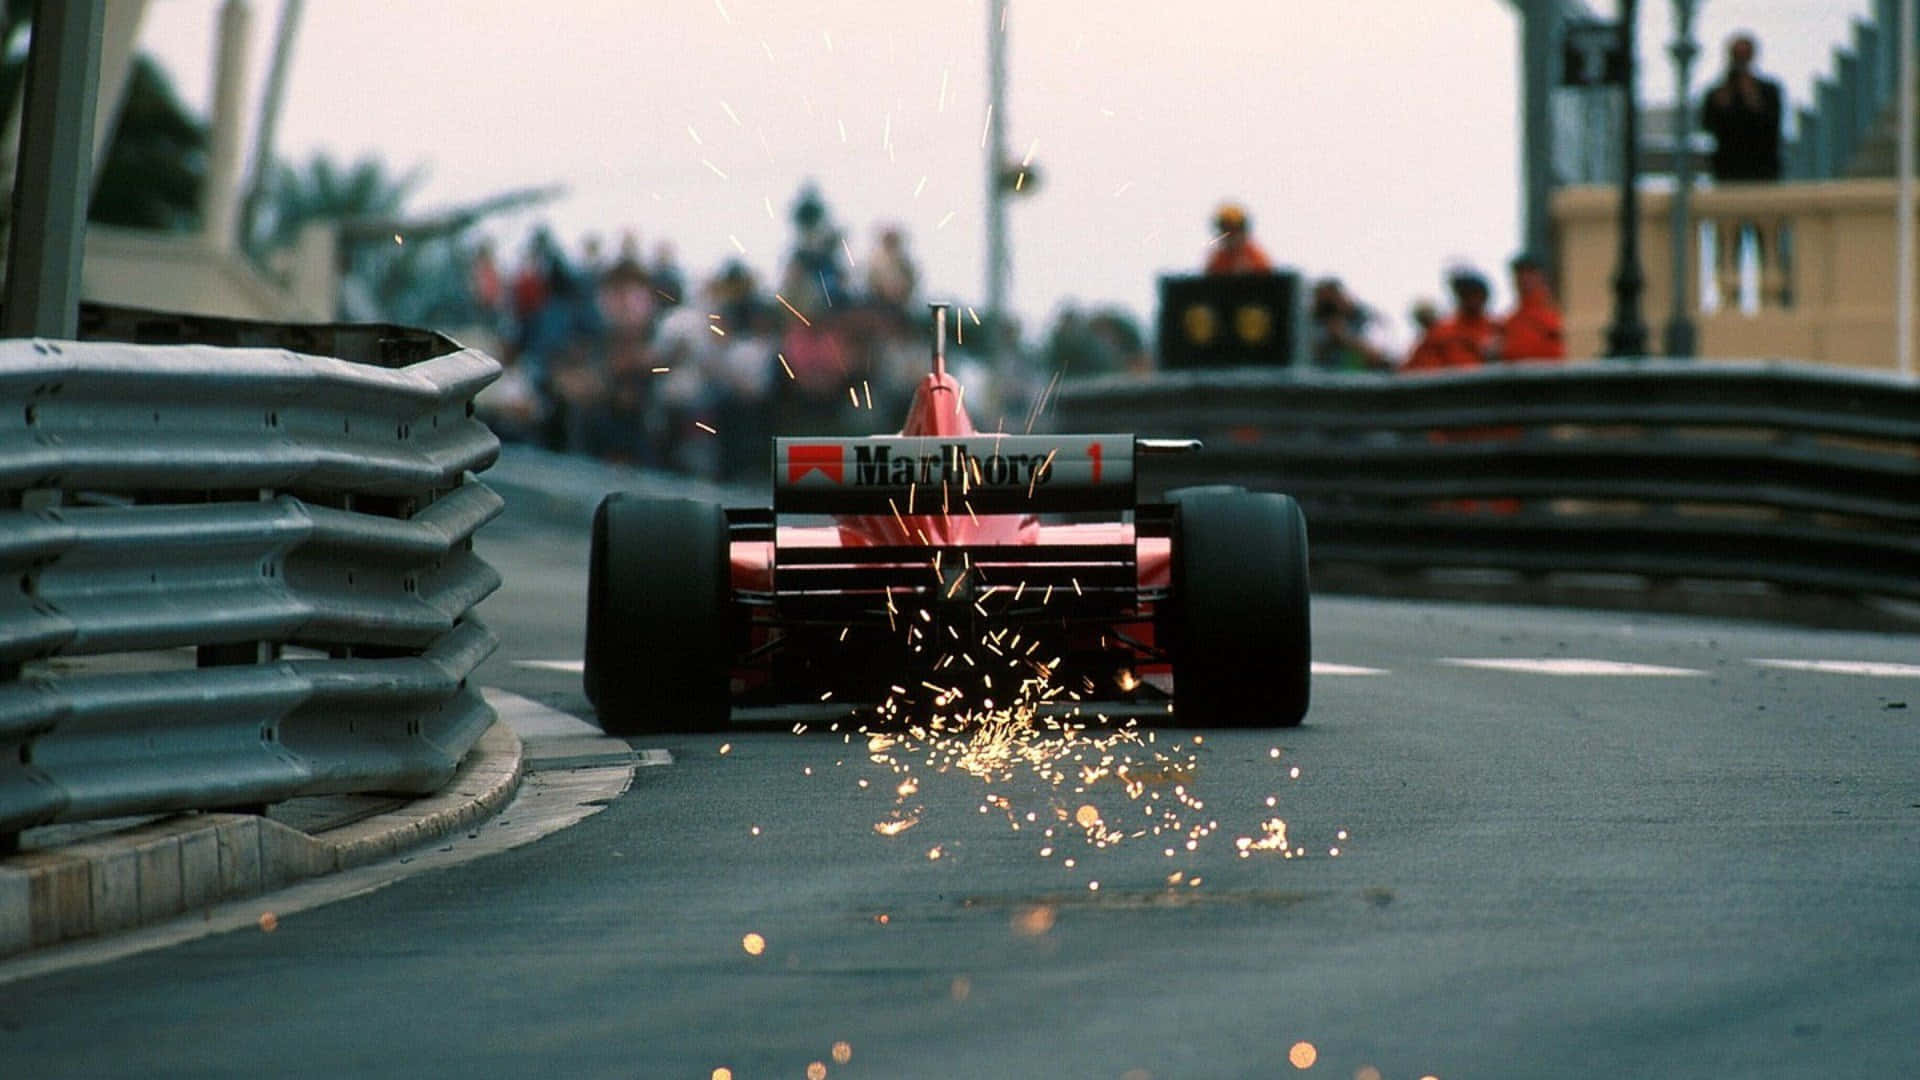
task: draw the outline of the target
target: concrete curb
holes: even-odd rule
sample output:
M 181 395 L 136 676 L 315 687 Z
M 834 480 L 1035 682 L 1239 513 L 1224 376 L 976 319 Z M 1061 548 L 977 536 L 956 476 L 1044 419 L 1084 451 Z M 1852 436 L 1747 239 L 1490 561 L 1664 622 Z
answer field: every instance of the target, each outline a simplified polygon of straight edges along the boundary
M 299 880 L 365 865 L 461 830 L 498 812 L 516 793 L 526 767 L 522 742 L 506 722 L 497 720 L 476 742 L 445 789 L 395 810 L 312 836 L 262 816 L 222 813 L 179 815 L 55 850 L 26 852 L 0 859 L 0 958 L 70 940 L 155 923 L 223 901 L 261 894 Z

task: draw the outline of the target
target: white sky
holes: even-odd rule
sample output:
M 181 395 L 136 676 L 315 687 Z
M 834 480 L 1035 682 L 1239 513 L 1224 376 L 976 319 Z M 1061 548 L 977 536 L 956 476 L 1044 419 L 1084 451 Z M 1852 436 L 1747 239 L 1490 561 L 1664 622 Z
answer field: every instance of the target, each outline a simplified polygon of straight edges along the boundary
M 573 249 L 584 234 L 638 230 L 647 246 L 671 240 L 689 271 L 703 275 L 741 248 L 765 281 L 775 274 L 790 233 L 786 214 L 802 180 L 815 177 L 862 264 L 880 222 L 904 223 L 930 293 L 978 305 L 984 292 L 985 0 L 317 0 L 307 4 L 278 139 L 280 154 L 299 161 L 320 147 L 349 158 L 377 152 L 397 171 L 425 164 L 429 177 L 411 206 L 420 212 L 519 186 L 563 182 L 571 195 L 539 212 Z M 1197 268 L 1205 253 L 1212 209 L 1225 196 L 1251 207 L 1256 235 L 1276 260 L 1315 275 L 1337 274 L 1400 329 L 1415 296 L 1439 296 L 1441 264 L 1462 257 L 1496 272 L 1520 243 L 1518 19 L 1502 0 L 1011 0 L 1007 147 L 1017 159 L 1033 146 L 1044 184 L 1012 207 L 1013 305 L 1036 334 L 1060 302 L 1118 303 L 1151 320 L 1156 274 Z M 1761 63 L 1800 105 L 1869 0 L 1700 0 L 1698 88 L 1719 71 L 1721 43 L 1737 27 L 1758 33 Z M 190 106 L 206 107 L 218 0 L 159 0 L 148 11 L 142 45 L 162 58 Z M 1642 0 L 1642 100 L 1671 98 L 1670 5 Z M 252 86 L 262 81 L 280 4 L 253 0 Z M 532 220 L 507 222 L 516 240 Z

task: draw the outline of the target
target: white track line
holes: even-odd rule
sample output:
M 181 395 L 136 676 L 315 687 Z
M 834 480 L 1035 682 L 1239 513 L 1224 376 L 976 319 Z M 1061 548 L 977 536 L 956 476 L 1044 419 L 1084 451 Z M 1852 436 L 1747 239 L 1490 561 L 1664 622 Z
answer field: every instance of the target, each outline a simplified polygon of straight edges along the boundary
M 1862 661 L 1778 659 L 1752 659 L 1748 662 L 1758 666 L 1787 670 L 1848 675 L 1893 678 L 1920 678 L 1920 664 Z
M 1318 676 L 1377 676 L 1390 674 L 1386 669 L 1314 661 L 1310 664 L 1312 674 Z
M 1592 676 L 1689 677 L 1706 675 L 1703 670 L 1583 658 L 1441 658 L 1440 663 L 1464 667 L 1555 676 Z

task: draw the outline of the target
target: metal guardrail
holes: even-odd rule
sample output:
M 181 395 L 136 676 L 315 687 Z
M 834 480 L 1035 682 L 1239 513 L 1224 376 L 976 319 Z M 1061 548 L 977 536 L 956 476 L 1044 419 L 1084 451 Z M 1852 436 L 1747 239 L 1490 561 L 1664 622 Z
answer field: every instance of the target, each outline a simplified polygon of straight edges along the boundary
M 262 805 L 295 796 L 373 791 L 423 794 L 442 786 L 493 716 L 467 678 L 496 643 L 469 611 L 500 584 L 498 575 L 471 551 L 474 532 L 503 509 L 502 499 L 472 477 L 497 457 L 498 441 L 472 414 L 472 396 L 499 374 L 494 360 L 431 333 L 388 327 L 292 327 L 95 308 L 82 312 L 82 336 L 143 343 L 0 340 L 0 574 L 12 587 L 0 591 L 0 840 L 39 824 L 164 811 Z
M 1063 384 L 1052 424 L 1060 430 L 1131 429 L 1142 435 L 1201 435 L 1205 452 L 1156 462 L 1141 478 L 1143 495 L 1191 483 L 1238 483 L 1288 491 L 1301 501 L 1309 517 L 1315 566 L 1342 564 L 1401 570 L 1444 568 L 1547 573 L 1580 572 L 1765 583 L 1777 587 L 1920 601 L 1920 385 L 1885 376 L 1781 364 L 1644 364 L 1615 366 L 1537 366 L 1394 378 L 1232 370 Z

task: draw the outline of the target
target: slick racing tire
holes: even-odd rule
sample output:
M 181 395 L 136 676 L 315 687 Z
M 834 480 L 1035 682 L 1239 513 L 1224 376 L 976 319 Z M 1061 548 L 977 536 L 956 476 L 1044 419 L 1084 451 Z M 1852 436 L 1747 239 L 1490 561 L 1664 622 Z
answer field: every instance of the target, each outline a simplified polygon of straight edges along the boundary
M 1173 534 L 1171 616 L 1167 627 L 1173 662 L 1175 718 L 1184 726 L 1298 726 L 1309 707 L 1311 651 L 1307 532 L 1304 516 L 1295 500 L 1279 493 L 1224 492 L 1193 492 L 1181 500 Z
M 735 624 L 732 608 L 727 521 L 720 506 L 691 500 L 650 498 L 615 492 L 604 499 L 596 511 L 591 536 L 585 656 L 583 683 L 603 730 L 613 735 L 716 729 L 728 721 Z

